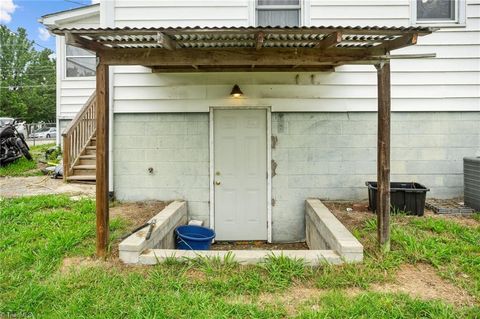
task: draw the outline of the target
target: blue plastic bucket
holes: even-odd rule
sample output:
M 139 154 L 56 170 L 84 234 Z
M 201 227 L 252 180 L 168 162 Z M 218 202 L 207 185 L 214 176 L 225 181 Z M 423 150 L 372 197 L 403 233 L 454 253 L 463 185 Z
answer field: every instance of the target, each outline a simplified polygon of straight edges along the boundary
M 215 232 L 211 229 L 204 227 L 193 225 L 184 225 L 176 228 L 175 230 L 177 237 L 177 249 L 186 250 L 209 250 L 213 239 L 215 238 Z

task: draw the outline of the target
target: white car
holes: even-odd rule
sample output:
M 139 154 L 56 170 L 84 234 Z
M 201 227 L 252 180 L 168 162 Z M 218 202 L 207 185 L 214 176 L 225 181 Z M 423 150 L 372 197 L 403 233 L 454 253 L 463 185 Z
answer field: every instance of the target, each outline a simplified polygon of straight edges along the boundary
M 35 131 L 28 136 L 31 138 L 44 138 L 49 139 L 47 138 L 52 138 L 56 137 L 56 128 L 48 127 L 43 127 L 45 128 L 41 128 Z

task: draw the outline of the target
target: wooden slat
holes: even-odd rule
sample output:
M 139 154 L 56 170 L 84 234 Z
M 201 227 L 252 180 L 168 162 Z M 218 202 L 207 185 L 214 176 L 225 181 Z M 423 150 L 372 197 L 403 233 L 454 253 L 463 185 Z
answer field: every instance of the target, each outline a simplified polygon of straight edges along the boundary
M 263 32 L 257 32 L 255 36 L 256 50 L 260 50 L 262 48 L 264 41 L 264 39 L 265 37 Z
M 175 49 L 179 46 L 178 45 L 175 40 L 174 40 L 167 35 L 161 32 L 158 32 L 157 35 L 157 43 L 161 45 L 164 48 L 168 50 L 177 50 Z
M 79 35 L 70 33 L 68 32 L 69 33 L 65 33 L 65 43 L 72 46 L 78 47 L 97 52 L 102 50 L 106 48 L 104 45 L 94 41 L 83 38 Z
M 325 50 L 338 44 L 342 42 L 342 33 L 340 32 L 334 32 L 330 34 L 324 39 L 320 42 L 315 45 L 315 48 L 322 49 L 320 50 Z
M 382 44 L 378 46 L 379 49 L 383 49 L 387 52 L 405 47 L 417 44 L 418 34 L 409 34 L 411 35 L 406 35 L 396 38 L 396 39 L 383 42 Z
M 377 155 L 377 230 L 378 242 L 381 250 L 385 252 L 390 250 L 390 127 L 391 107 L 390 66 L 389 62 L 376 65 L 378 82 L 378 120 Z
M 109 234 L 109 217 L 108 194 L 108 184 L 109 180 L 108 175 L 108 170 L 109 126 L 109 101 L 109 92 L 108 65 L 99 62 L 96 72 L 96 105 L 97 109 L 96 116 L 96 124 L 97 130 L 96 143 L 96 253 L 98 257 L 105 257 L 107 250 Z

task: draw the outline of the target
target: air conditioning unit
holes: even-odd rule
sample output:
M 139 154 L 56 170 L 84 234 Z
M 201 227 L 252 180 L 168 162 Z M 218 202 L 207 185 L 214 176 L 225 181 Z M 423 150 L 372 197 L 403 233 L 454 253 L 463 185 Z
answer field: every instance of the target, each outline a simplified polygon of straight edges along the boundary
M 470 207 L 480 212 L 480 157 L 464 157 L 464 199 L 465 205 Z

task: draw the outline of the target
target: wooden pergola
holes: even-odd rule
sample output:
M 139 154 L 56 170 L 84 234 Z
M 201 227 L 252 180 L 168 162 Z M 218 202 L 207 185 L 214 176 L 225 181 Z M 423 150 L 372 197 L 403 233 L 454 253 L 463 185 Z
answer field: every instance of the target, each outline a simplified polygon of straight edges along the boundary
M 106 256 L 109 234 L 108 178 L 109 120 L 109 65 L 141 65 L 151 68 L 153 72 L 311 72 L 333 71 L 335 67 L 348 64 L 358 64 L 375 65 L 378 76 L 378 122 L 377 167 L 378 194 L 377 198 L 378 242 L 383 251 L 389 250 L 390 176 L 390 118 L 391 114 L 390 77 L 390 60 L 394 58 L 417 58 L 423 56 L 394 56 L 389 53 L 393 50 L 416 44 L 418 37 L 432 33 L 434 29 L 419 27 L 328 27 L 220 27 L 208 28 L 196 27 L 174 28 L 127 28 L 51 29 L 52 33 L 64 36 L 67 44 L 94 51 L 97 56 L 96 83 L 97 114 L 96 199 L 97 232 L 96 251 L 98 256 Z

